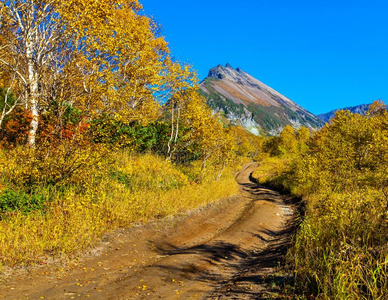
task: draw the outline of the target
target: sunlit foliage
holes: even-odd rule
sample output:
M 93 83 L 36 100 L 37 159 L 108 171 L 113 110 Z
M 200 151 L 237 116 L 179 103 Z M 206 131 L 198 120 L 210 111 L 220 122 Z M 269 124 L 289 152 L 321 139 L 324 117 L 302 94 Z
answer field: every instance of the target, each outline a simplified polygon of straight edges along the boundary
M 301 291 L 307 294 L 311 293 L 325 299 L 386 299 L 388 289 L 387 271 L 388 243 L 388 195 L 387 190 L 388 142 L 388 114 L 384 104 L 380 102 L 375 102 L 365 117 L 348 111 L 340 111 L 332 121 L 322 129 L 314 134 L 308 144 L 308 149 L 293 161 L 291 169 L 283 183 L 295 193 L 307 198 L 307 215 L 297 236 L 295 248 L 291 255 L 295 267 L 297 284 Z
M 173 60 L 158 24 L 145 15 L 138 1 L 53 0 L 49 1 L 23 1 L 11 0 L 0 3 L 0 260 L 0 264 L 26 264 L 38 261 L 43 254 L 73 253 L 90 245 L 109 230 L 191 209 L 236 193 L 237 187 L 233 180 L 232 172 L 244 158 L 257 159 L 261 157 L 261 139 L 251 136 L 240 129 L 224 128 L 199 94 L 196 75 L 189 67 Z

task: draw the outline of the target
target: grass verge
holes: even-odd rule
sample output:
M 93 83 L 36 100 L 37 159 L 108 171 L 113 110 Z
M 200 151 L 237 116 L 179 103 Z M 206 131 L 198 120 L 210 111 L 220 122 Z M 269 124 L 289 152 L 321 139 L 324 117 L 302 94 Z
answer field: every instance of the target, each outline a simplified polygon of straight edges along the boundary
M 97 241 L 101 236 L 110 231 L 122 227 L 128 227 L 135 223 L 140 223 L 193 209 L 238 193 L 238 187 L 234 180 L 231 169 L 225 170 L 222 177 L 217 181 L 209 179 L 196 183 L 177 167 L 159 157 L 150 154 L 142 155 L 133 155 L 127 152 L 114 153 L 110 164 L 103 165 L 98 172 L 94 172 L 87 185 L 81 187 L 73 184 L 64 187 L 40 188 L 40 193 L 45 200 L 44 209 L 25 211 L 17 209 L 3 213 L 0 222 L 0 266 L 26 265 L 44 263 L 52 256 L 68 256 L 83 251 Z M 3 188 L 8 191 L 8 186 Z

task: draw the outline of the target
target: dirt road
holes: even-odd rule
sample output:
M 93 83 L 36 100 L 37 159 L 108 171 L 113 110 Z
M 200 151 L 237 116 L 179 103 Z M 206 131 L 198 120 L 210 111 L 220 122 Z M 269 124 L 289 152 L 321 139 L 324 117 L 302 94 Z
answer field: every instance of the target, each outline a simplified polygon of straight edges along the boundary
M 291 199 L 272 190 L 259 187 L 251 175 L 258 164 L 248 164 L 237 174 L 236 179 L 241 187 L 240 195 L 224 200 L 217 204 L 181 217 L 169 219 L 116 232 L 110 236 L 89 255 L 78 263 L 64 268 L 44 267 L 28 274 L 22 274 L 3 281 L 0 285 L 0 298 L 5 299 L 179 299 L 261 299 L 266 297 L 275 289 L 277 284 L 287 278 L 276 273 L 276 267 L 283 262 L 284 255 L 289 241 L 291 221 L 294 211 Z

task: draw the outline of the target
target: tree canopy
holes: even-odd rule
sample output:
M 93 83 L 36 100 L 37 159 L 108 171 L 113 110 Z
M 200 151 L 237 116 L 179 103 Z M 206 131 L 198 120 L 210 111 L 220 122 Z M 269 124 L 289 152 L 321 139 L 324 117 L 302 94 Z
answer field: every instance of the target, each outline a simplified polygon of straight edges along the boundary
M 34 145 L 42 112 L 47 111 L 53 102 L 57 103 L 57 113 L 62 116 L 69 105 L 81 111 L 86 119 L 105 112 L 125 122 L 138 121 L 145 123 L 156 120 L 160 115 L 160 105 L 180 89 L 184 89 L 193 82 L 193 75 L 189 68 L 182 66 L 171 59 L 167 43 L 158 33 L 158 26 L 153 20 L 141 13 L 141 4 L 137 1 L 100 1 L 24 0 L 1 1 L 0 52 L 0 67 L 1 83 L 6 93 L 1 120 L 18 104 L 24 106 L 32 116 L 28 138 L 28 145 Z M 9 100 L 12 93 L 14 100 Z

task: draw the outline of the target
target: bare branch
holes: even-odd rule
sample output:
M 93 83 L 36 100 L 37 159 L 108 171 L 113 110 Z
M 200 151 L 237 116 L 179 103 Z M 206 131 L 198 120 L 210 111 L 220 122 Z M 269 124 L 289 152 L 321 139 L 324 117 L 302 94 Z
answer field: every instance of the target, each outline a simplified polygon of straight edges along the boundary
M 4 105 L 1 116 L 0 117 L 0 128 L 1 130 L 2 126 L 5 116 L 9 115 L 14 109 L 17 105 L 20 98 L 15 99 L 15 100 L 12 106 L 11 107 L 8 103 L 8 99 L 10 91 L 11 90 L 15 80 L 15 73 L 13 77 L 11 80 L 10 86 L 7 89 L 6 96 L 5 94 L 4 101 Z M 9 108 L 7 111 L 7 104 Z
M 21 73 L 21 72 L 16 69 L 16 68 L 6 61 L 4 59 L 0 58 L 0 62 L 6 65 L 12 69 L 20 78 L 23 82 L 23 83 L 27 84 L 27 80 L 26 79 Z

